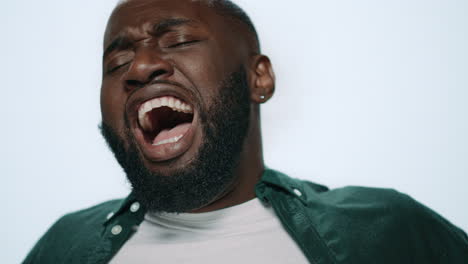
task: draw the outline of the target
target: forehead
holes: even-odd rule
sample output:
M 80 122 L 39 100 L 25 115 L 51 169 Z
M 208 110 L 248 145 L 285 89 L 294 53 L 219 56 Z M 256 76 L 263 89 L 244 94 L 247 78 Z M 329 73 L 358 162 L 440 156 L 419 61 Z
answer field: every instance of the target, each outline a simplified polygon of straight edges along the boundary
M 185 19 L 192 21 L 197 24 L 207 27 L 211 25 L 218 25 L 222 22 L 221 17 L 217 15 L 214 9 L 209 7 L 204 1 L 196 0 L 127 0 L 118 5 L 114 10 L 108 22 L 104 39 L 104 43 L 108 43 L 113 38 L 124 31 L 141 30 L 146 26 L 151 26 L 156 24 L 162 20 L 170 18 Z

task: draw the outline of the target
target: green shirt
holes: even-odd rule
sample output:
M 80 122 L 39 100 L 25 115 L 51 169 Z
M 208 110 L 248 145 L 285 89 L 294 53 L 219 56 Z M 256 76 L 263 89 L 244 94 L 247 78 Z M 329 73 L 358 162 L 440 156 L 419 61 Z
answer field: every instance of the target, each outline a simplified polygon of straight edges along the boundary
M 384 189 L 357 187 L 348 187 L 330 190 L 326 187 L 306 181 L 291 178 L 279 172 L 267 169 L 255 189 L 258 198 L 271 204 L 284 227 L 311 263 L 321 264 L 330 263 L 390 263 L 394 264 L 413 263 L 468 263 L 468 237 L 463 231 L 450 223 L 436 213 L 407 196 L 391 189 Z M 59 219 L 38 242 L 27 256 L 23 263 L 90 263 L 107 263 L 130 237 L 142 221 L 146 212 L 131 193 L 126 199 L 109 201 L 93 207 L 66 215 Z

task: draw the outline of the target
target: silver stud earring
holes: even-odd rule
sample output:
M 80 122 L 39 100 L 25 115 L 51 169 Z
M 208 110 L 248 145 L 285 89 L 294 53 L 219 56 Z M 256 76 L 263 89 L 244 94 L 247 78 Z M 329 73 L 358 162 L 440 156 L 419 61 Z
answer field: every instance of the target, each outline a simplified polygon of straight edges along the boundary
M 264 100 L 262 99 L 265 99 L 265 97 L 266 96 L 262 95 L 261 94 L 260 99 Z

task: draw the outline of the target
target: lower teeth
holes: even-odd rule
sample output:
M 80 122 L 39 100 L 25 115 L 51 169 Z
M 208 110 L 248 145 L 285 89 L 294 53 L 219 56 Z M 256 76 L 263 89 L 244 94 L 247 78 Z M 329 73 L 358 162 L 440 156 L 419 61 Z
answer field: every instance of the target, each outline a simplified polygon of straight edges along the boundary
M 181 135 L 171 138 L 160 141 L 156 143 L 151 144 L 154 146 L 157 146 L 169 143 L 174 143 L 178 141 L 182 138 L 183 135 Z

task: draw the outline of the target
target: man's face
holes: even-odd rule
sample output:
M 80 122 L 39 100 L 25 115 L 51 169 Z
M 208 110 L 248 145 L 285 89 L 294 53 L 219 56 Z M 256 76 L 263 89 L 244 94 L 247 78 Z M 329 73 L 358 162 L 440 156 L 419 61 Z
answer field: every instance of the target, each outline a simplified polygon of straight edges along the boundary
M 101 93 L 101 106 L 103 122 L 103 134 L 126 172 L 139 199 L 153 210 L 174 211 L 185 211 L 195 209 L 209 203 L 223 192 L 233 180 L 232 171 L 236 164 L 248 128 L 250 105 L 245 63 L 248 52 L 247 46 L 240 43 L 231 32 L 232 27 L 211 9 L 196 1 L 154 0 L 134 0 L 119 6 L 114 12 L 109 21 L 104 41 L 103 78 Z

